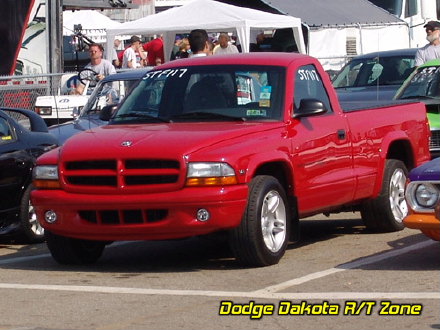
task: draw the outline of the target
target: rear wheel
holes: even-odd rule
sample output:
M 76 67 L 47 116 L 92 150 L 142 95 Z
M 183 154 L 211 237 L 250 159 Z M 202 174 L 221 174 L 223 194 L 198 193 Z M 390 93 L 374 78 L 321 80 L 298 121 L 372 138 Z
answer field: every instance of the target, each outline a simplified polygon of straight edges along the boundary
M 45 233 L 47 244 L 53 258 L 60 264 L 90 264 L 96 262 L 102 254 L 106 244 L 106 242 L 76 239 L 62 236 L 54 234 L 48 231 Z
M 407 182 L 408 172 L 405 164 L 401 161 L 393 159 L 388 159 L 386 163 L 381 193 L 377 198 L 367 201 L 362 205 L 361 214 L 363 220 L 368 229 L 378 232 L 389 232 L 402 230 L 404 228 L 403 221 L 404 217 L 408 214 L 408 207 L 405 198 L 405 190 Z
M 283 188 L 275 178 L 270 176 L 257 176 L 251 182 L 247 208 L 239 227 L 233 229 L 230 233 L 230 244 L 235 257 L 244 264 L 255 266 L 266 266 L 278 263 L 281 258 L 284 254 L 287 246 L 290 232 L 290 213 L 285 192 Z

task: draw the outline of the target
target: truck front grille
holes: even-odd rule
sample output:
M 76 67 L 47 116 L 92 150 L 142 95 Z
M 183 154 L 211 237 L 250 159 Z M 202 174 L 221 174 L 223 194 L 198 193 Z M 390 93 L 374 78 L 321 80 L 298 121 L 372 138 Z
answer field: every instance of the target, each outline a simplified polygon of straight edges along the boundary
M 429 148 L 439 150 L 440 148 L 440 130 L 436 129 L 437 130 L 431 130 L 431 136 Z
M 160 221 L 166 218 L 169 212 L 165 209 L 150 209 L 146 210 L 136 209 L 132 209 L 130 210 L 83 210 L 78 212 L 81 219 L 88 222 L 88 223 L 100 225 L 114 225 L 123 224 L 127 225 L 133 224 L 152 223 Z
M 180 162 L 173 160 L 147 159 L 109 159 L 107 160 L 97 160 L 75 161 L 66 162 L 62 171 L 62 177 L 67 189 L 72 189 L 78 191 L 78 188 L 89 189 L 98 188 L 102 189 L 125 190 L 129 191 L 143 188 L 154 187 L 159 188 L 168 185 L 175 185 L 179 182 L 180 166 Z

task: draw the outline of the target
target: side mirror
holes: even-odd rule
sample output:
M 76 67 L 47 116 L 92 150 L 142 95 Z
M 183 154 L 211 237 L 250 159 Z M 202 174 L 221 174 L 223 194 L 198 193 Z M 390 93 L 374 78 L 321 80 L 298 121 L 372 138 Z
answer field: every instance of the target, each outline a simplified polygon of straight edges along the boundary
M 99 114 L 99 119 L 103 121 L 108 121 L 111 119 L 117 108 L 117 105 L 113 105 L 115 104 L 111 105 L 107 105 L 102 108 Z
M 316 99 L 315 99 L 306 98 L 301 100 L 299 108 L 294 111 L 294 113 L 293 117 L 296 118 L 306 117 L 310 116 L 319 115 L 327 112 L 327 109 L 325 105 L 320 101 Z

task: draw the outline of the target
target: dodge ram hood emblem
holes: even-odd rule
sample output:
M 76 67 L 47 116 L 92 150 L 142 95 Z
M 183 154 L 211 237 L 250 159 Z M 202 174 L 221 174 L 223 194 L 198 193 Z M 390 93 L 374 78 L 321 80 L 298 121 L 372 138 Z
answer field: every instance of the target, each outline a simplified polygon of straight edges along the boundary
M 121 144 L 121 146 L 126 147 L 130 147 L 133 143 L 132 141 L 123 141 Z

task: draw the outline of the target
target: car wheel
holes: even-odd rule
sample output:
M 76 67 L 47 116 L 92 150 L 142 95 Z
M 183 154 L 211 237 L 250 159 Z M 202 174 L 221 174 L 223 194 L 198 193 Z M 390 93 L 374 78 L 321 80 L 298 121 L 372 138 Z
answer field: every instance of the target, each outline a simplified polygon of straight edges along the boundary
M 35 211 L 33 206 L 30 200 L 30 193 L 34 187 L 30 184 L 25 191 L 22 197 L 20 205 L 19 216 L 20 227 L 19 230 L 19 235 L 22 239 L 28 243 L 38 243 L 44 241 L 44 229 L 41 225 L 37 219 Z
M 248 203 L 246 210 L 239 227 L 235 228 L 230 231 L 230 244 L 233 252 L 238 261 L 244 264 L 252 266 L 266 266 L 278 263 L 281 258 L 284 254 L 289 240 L 290 224 L 290 213 L 285 192 L 283 188 L 280 184 L 274 177 L 261 175 L 254 178 L 250 184 Z
M 408 207 L 405 198 L 405 189 L 407 184 L 408 170 L 403 162 L 395 159 L 390 159 L 386 161 L 381 193 L 377 198 L 365 202 L 361 208 L 361 216 L 367 228 L 376 232 L 389 232 L 402 230 L 404 228 L 403 219 L 408 215 Z
M 102 254 L 106 244 L 106 242 L 76 239 L 62 236 L 54 234 L 46 230 L 45 234 L 47 245 L 53 258 L 60 264 L 92 264 L 98 260 Z

